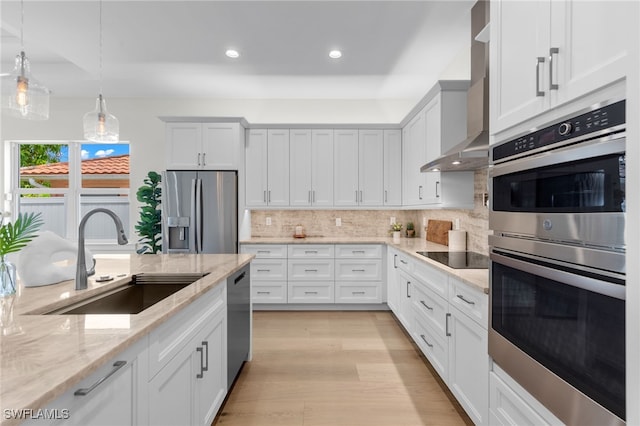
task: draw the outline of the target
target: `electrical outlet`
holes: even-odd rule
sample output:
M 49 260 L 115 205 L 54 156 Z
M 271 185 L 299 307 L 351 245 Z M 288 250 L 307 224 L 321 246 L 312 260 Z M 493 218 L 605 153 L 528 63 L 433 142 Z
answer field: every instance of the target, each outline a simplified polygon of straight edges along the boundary
M 390 225 L 392 225 L 396 223 L 396 218 L 392 216 L 391 218 L 390 216 Z
M 343 226 L 342 225 L 341 218 L 336 218 L 335 221 L 337 227 Z
M 427 218 L 425 217 L 422 218 L 422 223 L 423 227 L 426 227 L 427 225 Z
M 267 226 L 271 226 L 272 225 L 272 221 L 271 217 L 266 217 L 266 224 Z

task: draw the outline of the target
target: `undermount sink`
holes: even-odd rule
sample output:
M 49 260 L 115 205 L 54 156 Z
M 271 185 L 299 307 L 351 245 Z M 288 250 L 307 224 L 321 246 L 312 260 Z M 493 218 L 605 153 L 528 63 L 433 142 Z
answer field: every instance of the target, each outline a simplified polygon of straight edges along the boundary
M 206 275 L 201 273 L 184 273 L 182 274 L 143 274 L 133 275 L 129 282 L 103 293 L 45 313 L 50 314 L 137 314 L 187 286 Z

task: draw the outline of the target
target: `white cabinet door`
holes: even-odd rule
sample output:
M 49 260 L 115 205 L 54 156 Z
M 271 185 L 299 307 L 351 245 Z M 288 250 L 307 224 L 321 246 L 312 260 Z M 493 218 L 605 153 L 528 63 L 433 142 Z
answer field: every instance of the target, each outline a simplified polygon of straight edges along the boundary
M 227 327 L 225 309 L 221 308 L 215 316 L 208 321 L 206 327 L 198 338 L 202 351 L 201 355 L 204 362 L 203 370 L 199 379 L 196 375 L 196 422 L 200 425 L 211 425 L 224 400 L 227 389 Z
M 358 175 L 358 130 L 340 129 L 334 131 L 334 205 L 337 206 L 357 206 L 359 198 Z
M 264 129 L 250 129 L 246 138 L 245 159 L 245 171 L 246 175 L 245 190 L 246 206 L 257 207 L 267 206 L 267 131 Z
M 289 129 L 269 129 L 268 134 L 267 173 L 268 190 L 267 191 L 267 202 L 269 206 L 289 206 Z
M 312 162 L 311 167 L 312 179 L 312 192 L 311 197 L 313 205 L 324 207 L 333 205 L 334 195 L 334 131 L 331 129 L 320 129 L 312 131 L 312 151 L 311 156 Z
M 402 145 L 401 130 L 395 129 L 393 130 L 384 130 L 384 150 L 383 159 L 384 163 L 383 170 L 383 176 L 384 182 L 383 186 L 384 192 L 384 199 L 383 201 L 385 206 L 398 206 L 402 205 Z
M 167 169 L 195 169 L 199 167 L 201 159 L 202 123 L 167 123 L 165 128 L 166 132 L 166 159 Z
M 400 321 L 408 332 L 411 333 L 413 329 L 413 323 L 413 312 L 411 294 L 411 289 L 413 277 L 400 270 L 399 269 L 398 276 L 399 296 L 398 307 L 399 307 L 397 316 Z
M 202 131 L 201 168 L 211 170 L 238 170 L 239 141 L 239 133 L 240 131 L 238 123 L 202 123 Z
M 425 151 L 426 147 L 425 140 L 425 111 L 423 109 L 411 120 L 403 130 L 403 203 L 408 206 L 419 205 L 423 204 L 423 194 L 425 183 L 425 174 L 420 172 L 420 168 L 425 162 Z
M 553 56 L 554 64 L 553 68 L 554 74 L 557 66 L 557 75 L 553 77 L 558 86 L 556 103 L 562 103 L 574 99 L 625 77 L 626 69 L 625 62 L 630 41 L 629 30 L 637 25 L 637 13 L 634 13 L 634 2 L 624 1 L 586 1 L 566 0 L 564 1 L 551 1 L 551 38 L 550 47 L 558 48 L 558 53 Z M 601 25 L 594 25 L 597 21 Z
M 387 253 L 387 304 L 393 313 L 398 317 L 399 299 L 399 288 L 397 267 L 398 255 L 394 249 L 388 248 Z
M 359 130 L 358 176 L 359 196 L 358 204 L 361 206 L 381 206 L 384 204 L 383 189 L 384 153 L 383 130 Z
M 312 154 L 312 132 L 308 129 L 291 129 L 289 150 L 290 160 L 290 206 L 310 206 L 312 203 L 312 186 L 313 162 L 314 158 Z
M 442 136 L 441 127 L 442 116 L 441 111 L 442 101 L 441 103 L 442 95 L 438 93 L 425 107 L 425 141 L 426 145 L 425 162 L 434 160 L 441 155 L 441 140 Z
M 539 0 L 526 2 L 504 1 L 491 3 L 491 47 L 490 52 L 491 132 L 495 133 L 528 119 L 542 112 L 549 105 L 548 76 L 545 66 L 548 62 L 550 30 L 550 0 Z
M 175 425 L 179 424 L 192 425 L 196 423 L 194 416 L 195 400 L 195 376 L 199 373 L 200 355 L 189 343 L 148 383 L 149 408 L 149 424 L 156 425 Z
M 487 336 L 487 331 L 456 308 L 450 306 L 450 311 L 447 326 L 449 342 L 449 356 L 447 385 L 475 424 L 480 425 L 488 424 L 488 416 L 489 400 L 488 395 L 489 383 L 489 364 Z

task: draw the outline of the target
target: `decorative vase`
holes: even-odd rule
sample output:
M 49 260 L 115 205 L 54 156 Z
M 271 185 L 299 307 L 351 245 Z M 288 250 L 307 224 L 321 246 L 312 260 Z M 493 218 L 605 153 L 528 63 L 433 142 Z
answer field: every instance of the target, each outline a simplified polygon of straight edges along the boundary
M 407 231 L 406 229 L 407 236 L 408 238 L 412 238 L 415 237 L 415 229 L 408 229 Z
M 3 297 L 13 295 L 16 293 L 16 269 L 15 265 L 7 260 L 5 256 L 0 257 L 0 297 Z
M 393 241 L 395 242 L 399 242 L 401 237 L 401 231 L 393 231 Z

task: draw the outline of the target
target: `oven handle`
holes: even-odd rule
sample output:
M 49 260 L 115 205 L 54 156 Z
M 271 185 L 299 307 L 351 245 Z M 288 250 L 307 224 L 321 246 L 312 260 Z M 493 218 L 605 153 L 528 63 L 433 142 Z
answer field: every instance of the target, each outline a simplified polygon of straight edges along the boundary
M 621 300 L 625 300 L 625 286 L 611 283 L 605 281 L 544 266 L 531 263 L 492 252 L 490 255 L 491 260 L 500 264 L 507 266 L 535 275 L 563 283 L 578 288 L 616 298 Z
M 626 138 L 625 133 L 617 133 L 575 145 L 568 146 L 517 159 L 494 165 L 491 171 L 492 177 L 495 177 L 515 172 L 528 170 L 545 166 L 554 165 L 591 158 L 612 154 L 620 154 L 625 153 L 626 147 Z

